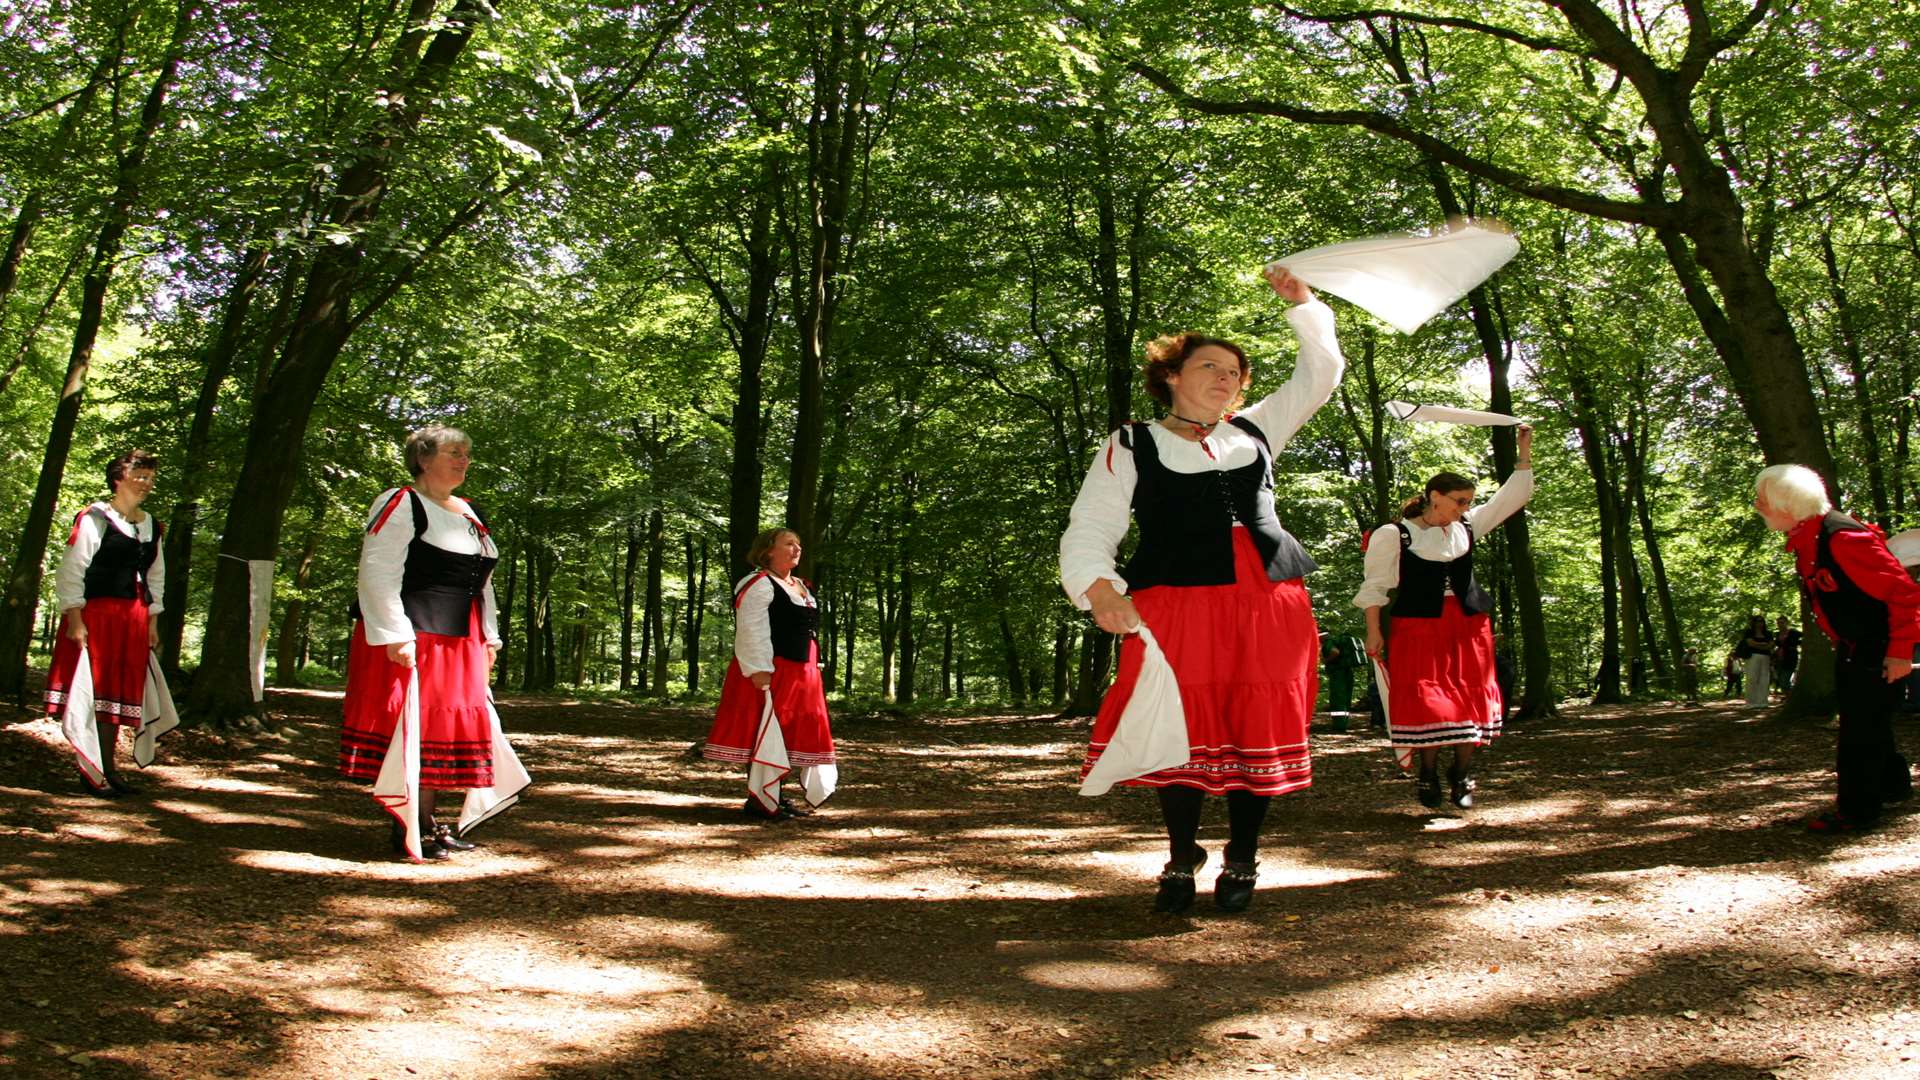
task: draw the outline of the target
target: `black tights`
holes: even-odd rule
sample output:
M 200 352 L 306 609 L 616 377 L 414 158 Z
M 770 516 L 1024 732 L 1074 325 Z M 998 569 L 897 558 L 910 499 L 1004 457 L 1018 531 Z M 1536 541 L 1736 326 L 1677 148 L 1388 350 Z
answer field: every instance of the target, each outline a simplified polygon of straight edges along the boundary
M 1454 764 L 1450 772 L 1463 776 L 1470 772 L 1476 744 L 1470 743 L 1461 743 L 1454 746 Z M 1431 773 L 1437 770 L 1441 747 L 1423 747 L 1418 750 L 1421 773 Z
M 1199 788 L 1176 785 L 1156 788 L 1168 835 L 1170 856 L 1176 862 L 1188 862 L 1195 848 L 1205 793 Z M 1224 859 L 1239 862 L 1253 861 L 1257 854 L 1260 832 L 1271 800 L 1271 796 L 1255 794 L 1244 790 L 1232 790 L 1226 793 L 1229 837 Z

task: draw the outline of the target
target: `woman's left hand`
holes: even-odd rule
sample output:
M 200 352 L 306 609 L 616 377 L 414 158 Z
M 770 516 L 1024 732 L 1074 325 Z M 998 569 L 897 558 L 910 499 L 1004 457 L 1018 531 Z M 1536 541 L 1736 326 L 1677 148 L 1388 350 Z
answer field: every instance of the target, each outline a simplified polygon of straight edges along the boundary
M 500 647 L 498 644 L 488 643 L 486 647 L 488 668 L 490 672 L 495 666 Z
M 1313 295 L 1308 285 L 1283 267 L 1270 264 L 1263 272 L 1266 279 L 1275 292 L 1283 298 L 1295 303 L 1305 303 L 1313 300 Z
M 1533 427 L 1529 424 L 1521 423 L 1516 430 L 1516 437 L 1518 457 L 1523 461 L 1530 461 L 1531 446 L 1533 437 Z
M 160 629 L 156 619 L 149 619 L 148 640 L 149 649 L 157 649 L 160 644 Z

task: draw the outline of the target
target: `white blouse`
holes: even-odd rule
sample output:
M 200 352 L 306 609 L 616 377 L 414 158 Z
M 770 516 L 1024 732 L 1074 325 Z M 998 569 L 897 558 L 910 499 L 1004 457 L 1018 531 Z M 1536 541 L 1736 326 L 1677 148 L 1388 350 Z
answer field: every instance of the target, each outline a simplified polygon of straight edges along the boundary
M 358 574 L 358 597 L 368 644 L 378 646 L 413 641 L 416 635 L 400 599 L 408 548 L 414 538 L 414 521 L 408 498 L 403 498 L 379 529 L 364 535 Z M 420 498 L 427 511 L 427 529 L 421 539 L 450 553 L 498 558 L 498 549 L 470 509 L 455 513 L 424 497 Z M 481 615 L 483 633 L 488 644 L 498 647 L 501 643 L 491 573 L 482 590 Z M 367 517 L 370 529 L 399 489 L 388 489 L 375 500 Z
M 769 573 L 756 572 L 735 585 L 735 594 L 739 598 L 736 607 L 734 651 L 743 675 L 749 676 L 761 672 L 771 672 L 774 668 L 774 653 L 771 630 L 770 606 L 774 599 L 774 588 L 784 589 L 794 603 L 807 607 L 817 607 L 817 602 L 800 578 L 793 578 L 791 586 L 778 581 Z M 740 590 L 744 585 L 747 589 L 743 595 Z
M 1110 434 L 1097 453 L 1071 511 L 1069 524 L 1059 543 L 1061 584 L 1069 597 L 1083 611 L 1092 607 L 1085 594 L 1094 581 L 1105 578 L 1123 595 L 1129 587 L 1116 569 L 1117 550 L 1127 534 L 1137 473 L 1132 451 L 1118 441 L 1119 431 Z M 1252 422 L 1265 435 L 1274 456 L 1332 394 L 1344 372 L 1344 360 L 1338 346 L 1333 312 L 1325 303 L 1315 300 L 1288 308 L 1286 315 L 1301 343 L 1292 377 L 1272 394 L 1236 414 Z M 1258 443 L 1248 432 L 1223 421 L 1203 441 L 1189 441 L 1157 424 L 1148 425 L 1162 463 L 1172 471 L 1185 474 L 1241 468 L 1258 459 Z
M 106 522 L 93 513 L 86 513 L 80 519 L 76 533 L 64 552 L 55 574 L 55 593 L 57 606 L 62 612 L 85 606 L 85 575 L 105 536 L 104 529 L 109 526 L 139 542 L 145 542 L 155 537 L 155 517 L 148 512 L 136 526 L 106 502 L 94 502 L 88 509 L 103 511 Z M 164 552 L 156 549 L 155 560 L 147 570 L 147 585 L 153 599 L 149 609 L 149 616 L 162 612 L 165 580 Z
M 1377 527 L 1367 539 L 1363 585 L 1352 603 L 1363 610 L 1387 604 L 1389 591 L 1398 585 L 1401 542 L 1396 524 L 1406 524 L 1411 534 L 1410 553 L 1428 561 L 1449 562 L 1469 552 L 1469 528 L 1473 541 L 1483 537 L 1525 506 L 1534 492 L 1534 473 L 1530 469 L 1517 469 L 1489 500 L 1462 520 L 1443 527 L 1426 527 L 1415 517 Z

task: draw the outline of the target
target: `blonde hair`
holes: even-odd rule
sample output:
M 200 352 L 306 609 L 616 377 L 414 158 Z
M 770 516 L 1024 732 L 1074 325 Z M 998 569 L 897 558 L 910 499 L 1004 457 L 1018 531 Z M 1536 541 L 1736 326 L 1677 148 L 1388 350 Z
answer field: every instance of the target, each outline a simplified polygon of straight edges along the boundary
M 1796 521 L 1823 515 L 1831 511 L 1832 505 L 1821 476 L 1811 469 L 1797 464 L 1774 465 L 1762 470 L 1756 478 L 1754 489 L 1757 498 Z
M 749 564 L 759 569 L 765 570 L 769 568 L 768 560 L 772 549 L 782 535 L 790 534 L 799 539 L 799 534 L 789 527 L 774 527 L 757 534 L 750 546 L 746 557 Z

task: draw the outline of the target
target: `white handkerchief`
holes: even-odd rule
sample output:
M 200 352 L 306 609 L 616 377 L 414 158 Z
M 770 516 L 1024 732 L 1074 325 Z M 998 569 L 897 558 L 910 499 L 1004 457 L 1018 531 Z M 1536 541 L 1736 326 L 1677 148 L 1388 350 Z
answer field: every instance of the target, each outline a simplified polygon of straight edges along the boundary
M 1386 411 L 1396 419 L 1404 421 L 1442 422 L 1478 426 L 1511 426 L 1521 424 L 1523 420 L 1506 414 L 1436 405 L 1413 404 L 1395 400 L 1384 403 Z
M 1515 257 L 1520 244 L 1510 233 L 1470 223 L 1432 234 L 1390 234 L 1317 247 L 1278 259 L 1268 265 L 1284 267 L 1309 285 L 1346 299 L 1406 334 L 1413 333 L 1431 317 L 1459 300 Z
M 1084 779 L 1079 793 L 1090 797 L 1106 793 L 1114 784 L 1187 763 L 1192 758 L 1189 736 L 1176 676 L 1151 631 L 1143 623 L 1136 627 L 1144 648 L 1142 665 L 1130 698 L 1103 753 Z
M 1907 566 L 1920 565 L 1920 528 L 1907 530 L 1889 537 L 1886 542 L 1889 549 L 1902 565 Z

